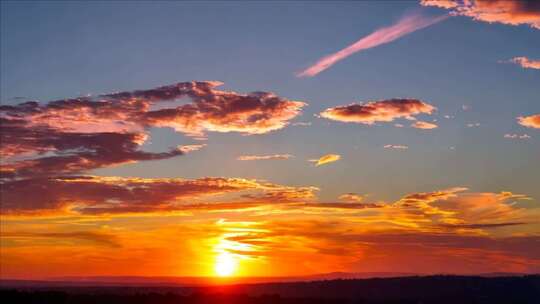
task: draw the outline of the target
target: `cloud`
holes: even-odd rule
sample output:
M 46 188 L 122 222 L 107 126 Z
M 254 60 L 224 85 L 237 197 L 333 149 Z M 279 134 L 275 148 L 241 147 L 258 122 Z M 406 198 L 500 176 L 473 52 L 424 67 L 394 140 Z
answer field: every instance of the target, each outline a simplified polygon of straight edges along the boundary
M 504 222 L 502 223 L 497 223 L 477 224 L 469 224 L 445 225 L 441 225 L 441 227 L 467 229 L 478 229 L 493 228 L 504 227 L 513 226 L 524 225 L 528 223 L 522 222 Z
M 222 82 L 212 81 L 184 82 L 152 89 L 99 95 L 95 97 L 83 97 L 54 101 L 41 105 L 36 102 L 27 102 L 14 106 L 0 106 L 0 117 L 23 120 L 28 126 L 43 126 L 67 132 L 113 132 L 140 132 L 147 126 L 170 127 L 180 132 L 192 135 L 203 135 L 205 131 L 228 132 L 238 132 L 246 134 L 261 134 L 283 128 L 289 120 L 297 116 L 305 103 L 281 98 L 270 92 L 255 92 L 248 94 L 241 94 L 230 91 L 222 91 L 215 89 Z M 193 102 L 175 107 L 166 108 L 168 102 L 183 99 L 188 97 Z
M 320 190 L 316 187 L 280 187 L 279 189 L 267 191 L 260 195 L 256 195 L 248 194 L 242 196 L 252 201 L 267 203 L 273 203 L 277 202 L 281 203 L 285 202 L 306 201 L 313 201 L 316 197 L 315 192 Z
M 331 54 L 322 58 L 313 65 L 297 74 L 298 77 L 312 77 L 327 69 L 339 61 L 357 52 L 391 42 L 401 37 L 439 22 L 447 18 L 447 16 L 439 16 L 435 17 L 425 16 L 418 14 L 411 14 L 403 17 L 396 23 L 390 26 L 384 27 L 379 29 L 349 46 L 333 54 Z
M 73 232 L 3 232 L 1 237 L 7 239 L 26 240 L 30 239 L 31 240 L 46 238 L 51 239 L 60 239 L 77 240 L 88 241 L 96 244 L 103 245 L 109 247 L 121 247 L 115 235 L 89 231 L 77 231 Z M 79 243 L 74 243 L 75 246 Z
M 507 62 L 509 62 L 520 65 L 523 68 L 536 69 L 540 69 L 540 60 L 536 60 L 530 59 L 526 57 L 514 57 Z
M 184 153 L 189 153 L 195 151 L 197 151 L 201 149 L 207 145 L 205 144 L 195 144 L 193 145 L 188 145 L 180 146 L 178 149 Z
M 256 92 L 248 94 L 240 94 L 233 92 L 215 90 L 213 85 L 207 85 L 201 89 L 191 90 L 187 95 L 193 99 L 193 103 L 170 109 L 162 109 L 145 113 L 143 120 L 147 125 L 162 127 L 170 127 L 178 131 L 194 136 L 201 136 L 205 131 L 222 132 L 237 132 L 247 134 L 262 134 L 281 129 L 287 125 L 289 120 L 295 118 L 306 104 L 299 101 L 293 101 L 281 98 L 272 93 L 266 92 Z
M 456 187 L 452 188 L 430 192 L 422 192 L 409 194 L 404 197 L 400 199 L 398 203 L 404 205 L 408 205 L 422 203 L 431 203 L 438 200 L 445 200 L 457 196 L 458 193 L 468 190 L 467 188 L 463 187 Z
M 184 154 L 193 148 L 178 147 L 166 152 L 156 153 L 141 151 L 140 148 L 148 136 L 143 133 L 89 133 L 65 132 L 45 127 L 33 127 L 8 120 L 2 120 L 2 127 L 0 133 L 2 144 L 0 150 L 2 157 L 8 158 L 2 167 L 2 177 L 15 178 L 33 176 L 59 175 L 80 172 L 93 169 L 140 161 L 164 159 Z M 21 153 L 25 153 L 32 157 L 9 161 L 9 156 L 14 156 Z
M 457 7 L 458 5 L 457 1 L 453 0 L 422 0 L 420 1 L 421 5 L 430 6 L 434 6 L 449 9 Z
M 540 114 L 534 114 L 534 115 L 518 117 L 518 123 L 523 126 L 531 128 L 540 129 Z
M 349 202 L 360 202 L 363 200 L 363 196 L 355 193 L 347 193 L 340 195 L 338 198 L 339 200 Z
M 468 16 L 478 21 L 482 21 L 490 23 L 500 23 L 515 26 L 525 24 L 536 29 L 540 29 L 540 4 L 535 0 L 521 0 L 517 1 L 499 0 L 421 0 L 420 3 L 425 6 L 433 6 L 452 10 L 449 14 L 457 16 Z
M 291 124 L 293 125 L 291 126 L 310 126 L 313 124 L 310 122 L 296 122 Z
M 396 145 L 388 144 L 383 146 L 386 149 L 399 149 L 403 150 L 404 149 L 408 149 L 408 146 L 404 145 Z
M 322 156 L 318 159 L 312 159 L 308 161 L 313 162 L 315 163 L 315 166 L 319 166 L 330 163 L 340 160 L 341 156 L 337 154 L 327 154 Z
M 373 226 L 377 222 L 366 223 L 355 221 L 356 217 L 341 221 L 326 217 L 313 220 L 304 219 L 295 221 L 279 220 L 268 221 L 257 227 L 257 232 L 247 234 L 244 236 L 234 237 L 234 241 L 261 246 L 261 255 L 275 264 L 290 257 L 293 250 L 295 259 L 289 264 L 305 267 L 304 263 L 298 263 L 309 257 L 317 259 L 317 269 L 346 269 L 350 271 L 401 271 L 408 272 L 412 269 L 419 273 L 443 272 L 448 273 L 482 273 L 498 271 L 537 272 L 540 264 L 538 257 L 539 251 L 536 247 L 531 252 L 531 244 L 537 244 L 540 239 L 536 236 L 495 237 L 484 235 L 469 235 L 457 233 L 455 227 L 447 227 L 438 226 L 439 231 L 428 231 L 420 232 L 413 229 L 401 231 L 377 227 L 371 230 L 362 230 L 362 226 Z M 496 224 L 470 225 L 467 229 L 492 229 L 500 227 L 521 226 L 521 222 L 505 222 Z M 282 245 L 285 240 L 294 240 L 294 247 L 289 246 L 285 249 Z
M 4 259 L 14 262 L 3 269 L 7 273 L 17 273 L 11 268 L 26 269 L 22 265 L 30 265 L 33 273 L 45 274 L 43 268 L 66 269 L 58 266 L 70 265 L 80 271 L 80 265 L 91 265 L 89 274 L 95 268 L 109 275 L 111 263 L 122 266 L 116 275 L 121 275 L 126 267 L 128 272 L 139 264 L 141 272 L 165 274 L 176 265 L 178 258 L 170 262 L 171 252 L 183 252 L 191 261 L 210 260 L 214 255 L 216 246 L 240 258 L 246 257 L 251 270 L 271 264 L 277 275 L 299 267 L 302 273 L 343 269 L 353 272 L 362 271 L 443 272 L 447 273 L 507 271 L 539 272 L 539 238 L 534 233 L 539 209 L 527 209 L 516 202 L 527 197 L 509 192 L 491 193 L 470 192 L 462 186 L 432 191 L 410 193 L 393 202 L 318 202 L 313 195 L 319 189 L 312 187 L 290 187 L 243 179 L 213 178 L 193 180 L 85 177 L 71 177 L 76 186 L 26 187 L 27 196 L 36 191 L 53 191 L 65 196 L 63 202 L 55 208 L 67 208 L 76 214 L 34 219 L 27 214 L 21 217 L 2 215 L 2 222 L 8 229 L 2 230 L 2 242 L 8 244 L 3 252 Z M 43 205 L 44 197 L 37 193 L 32 197 L 16 199 L 19 204 L 31 205 L 35 196 Z M 121 212 L 161 212 L 152 216 L 139 214 L 114 214 Z M 201 265 L 187 263 L 181 267 L 198 270 Z M 237 191 L 242 194 L 248 191 L 249 195 L 239 195 L 240 199 L 227 199 Z M 183 210 L 182 214 L 164 214 L 166 210 Z M 151 257 L 161 262 L 146 266 Z M 302 262 L 317 259 L 317 265 Z M 149 197 L 152 204 L 142 205 Z M 37 248 L 43 254 L 35 255 Z M 97 235 L 85 234 L 88 230 Z M 67 178 L 60 183 L 70 183 Z M 85 179 L 91 182 L 84 186 Z
M 272 155 L 243 155 L 238 157 L 237 160 L 245 161 L 260 160 L 286 160 L 291 158 L 295 156 L 288 154 L 274 154 Z
M 425 130 L 438 128 L 438 125 L 433 123 L 422 121 L 415 121 L 415 122 L 411 124 L 411 127 L 419 129 L 425 129 Z
M 249 191 L 262 191 L 264 195 L 258 196 L 268 202 L 287 198 L 287 201 L 303 198 L 308 199 L 314 199 L 313 192 L 319 189 L 312 187 L 289 187 L 250 179 L 234 178 L 210 177 L 191 180 L 176 178 L 151 178 L 84 176 L 66 176 L 51 178 L 36 178 L 10 181 L 3 183 L 0 192 L 0 199 L 3 214 L 21 214 L 42 213 L 48 211 L 63 211 L 87 214 L 173 211 L 194 208 L 199 209 L 206 205 L 201 204 L 196 201 L 204 197 Z
M 525 134 L 520 135 L 518 134 L 506 134 L 505 133 L 504 138 L 513 139 L 527 139 L 532 138 L 529 135 Z
M 3 271 L 11 276 L 31 269 L 31 273 L 50 277 L 59 274 L 80 272 L 82 264 L 87 275 L 123 275 L 136 268 L 142 272 L 166 275 L 174 268 L 200 270 L 200 264 L 191 261 L 210 260 L 215 256 L 216 249 L 234 254 L 252 271 L 272 265 L 272 275 L 292 275 L 291 271 L 302 273 L 325 272 L 342 269 L 350 272 L 371 271 L 375 272 L 480 273 L 505 271 L 537 273 L 540 268 L 540 239 L 535 233 L 539 209 L 530 209 L 514 202 L 527 197 L 509 192 L 491 193 L 468 192 L 463 186 L 431 191 L 410 193 L 393 202 L 317 202 L 308 194 L 318 190 L 311 187 L 289 187 L 255 181 L 263 195 L 244 197 L 240 201 L 223 199 L 236 191 L 226 192 L 212 202 L 206 194 L 199 200 L 197 195 L 205 192 L 204 187 L 178 199 L 170 209 L 187 210 L 186 215 L 160 214 L 152 217 L 137 215 L 93 215 L 114 204 L 121 208 L 123 197 L 135 208 L 139 207 L 134 199 L 141 193 L 145 200 L 144 191 L 155 192 L 159 201 L 173 190 L 153 186 L 158 179 L 119 178 L 121 188 L 135 192 L 131 200 L 129 195 L 117 195 L 108 200 L 95 199 L 104 193 L 99 186 L 90 191 L 87 186 L 79 185 L 81 191 L 86 192 L 82 205 L 88 206 L 85 214 L 34 219 L 27 215 L 23 217 L 3 216 L 2 242 L 8 244 L 3 251 L 4 260 L 13 262 L 4 265 Z M 227 186 L 238 184 L 227 178 L 215 183 Z M 168 258 L 175 252 L 181 252 L 190 259 Z M 83 234 L 81 228 L 99 234 L 95 237 Z M 180 181 L 209 184 L 200 179 Z M 237 187 L 251 192 L 251 185 Z M 149 185 L 134 184 L 136 179 Z M 88 180 L 100 181 L 101 177 L 93 177 Z M 119 266 L 110 273 L 112 264 Z M 110 178 L 108 183 L 115 184 L 114 178 Z M 315 260 L 317 264 L 304 263 Z M 147 264 L 153 260 L 160 262 Z
M 349 105 L 329 108 L 320 113 L 321 117 L 342 122 L 349 122 L 366 124 L 370 125 L 376 122 L 390 122 L 398 118 L 403 118 L 413 120 L 415 115 L 422 114 L 430 114 L 437 109 L 428 103 L 415 99 L 391 99 L 387 100 L 371 101 L 365 103 L 359 104 L 354 103 Z
M 446 212 L 451 212 L 447 219 L 442 221 L 451 224 L 473 224 L 477 225 L 484 224 L 489 225 L 523 220 L 524 214 L 524 210 L 511 204 L 511 202 L 531 199 L 526 196 L 509 192 L 491 193 L 465 193 L 455 196 L 451 199 L 442 200 L 438 200 L 431 203 L 433 207 Z
M 525 222 L 530 221 L 535 217 L 534 212 L 529 213 L 526 209 L 518 207 L 515 202 L 521 200 L 530 200 L 527 196 L 510 192 L 493 193 L 489 192 L 484 193 L 464 192 L 468 189 L 461 186 L 437 191 L 408 194 L 387 208 L 385 216 L 392 216 L 399 219 L 406 227 L 412 224 L 422 222 L 421 228 L 415 225 L 422 230 L 429 231 L 439 231 L 439 227 L 461 229 L 467 233 L 478 233 L 478 229 L 484 229 L 500 227 L 509 222 Z M 470 229 L 477 229 L 476 232 Z
M 1 172 L 3 178 L 67 174 L 132 162 L 170 158 L 200 149 L 204 145 L 187 145 L 159 153 L 144 152 L 139 149 L 147 139 L 149 127 L 169 127 L 196 138 L 204 137 L 205 131 L 228 132 L 238 132 L 244 134 L 261 134 L 283 128 L 289 120 L 297 116 L 305 103 L 281 98 L 272 93 L 262 92 L 243 94 L 215 89 L 221 82 L 183 82 L 153 89 L 114 93 L 53 101 L 43 104 L 33 101 L 26 102 L 15 105 L 0 105 L 0 138 L 1 142 L 0 155 L 7 161 Z M 192 102 L 172 108 L 166 108 L 170 102 L 183 99 L 189 98 Z

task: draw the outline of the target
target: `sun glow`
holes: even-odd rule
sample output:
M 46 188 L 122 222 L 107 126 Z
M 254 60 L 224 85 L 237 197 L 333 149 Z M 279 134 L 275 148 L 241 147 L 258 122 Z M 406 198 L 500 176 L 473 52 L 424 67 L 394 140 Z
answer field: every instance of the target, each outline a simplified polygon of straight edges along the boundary
M 237 268 L 238 263 L 235 257 L 231 254 L 227 252 L 222 252 L 217 256 L 215 266 L 215 272 L 218 276 L 222 277 L 226 277 L 230 276 L 234 274 Z

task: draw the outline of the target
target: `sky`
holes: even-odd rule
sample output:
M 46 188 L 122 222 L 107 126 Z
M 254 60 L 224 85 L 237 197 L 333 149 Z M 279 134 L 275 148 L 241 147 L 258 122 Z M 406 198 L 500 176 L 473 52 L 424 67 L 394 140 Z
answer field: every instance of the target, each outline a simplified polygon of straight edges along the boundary
M 163 2 L 1 2 L 0 34 L 1 208 L 1 278 L 50 278 L 68 276 L 292 276 L 336 272 L 395 272 L 432 273 L 540 272 L 540 46 L 540 6 L 533 1 L 421 1 Z

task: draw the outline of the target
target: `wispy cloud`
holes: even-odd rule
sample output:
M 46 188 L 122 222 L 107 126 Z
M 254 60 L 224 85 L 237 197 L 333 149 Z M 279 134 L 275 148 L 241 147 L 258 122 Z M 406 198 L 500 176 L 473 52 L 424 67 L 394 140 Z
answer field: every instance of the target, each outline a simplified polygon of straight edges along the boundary
M 327 69 L 339 61 L 357 52 L 384 44 L 388 43 L 408 34 L 439 22 L 447 18 L 447 15 L 439 16 L 425 16 L 418 13 L 407 15 L 391 26 L 384 27 L 379 29 L 349 46 L 333 54 L 331 54 L 322 58 L 313 65 L 297 74 L 298 77 L 312 77 Z
M 411 124 L 411 127 L 419 129 L 423 129 L 426 130 L 438 128 L 438 125 L 433 123 L 422 121 L 415 121 L 415 122 Z
M 505 133 L 504 138 L 511 139 L 527 139 L 531 138 L 530 136 L 526 134 L 522 134 L 522 135 L 517 134 L 513 133 L 515 134 L 506 134 Z
M 408 146 L 404 145 L 396 145 L 388 144 L 383 146 L 385 147 L 383 148 L 388 149 L 398 149 L 402 150 L 404 149 L 408 149 Z
M 288 154 L 274 154 L 272 155 L 243 155 L 238 157 L 237 160 L 245 161 L 262 160 L 286 160 L 295 156 Z
M 312 123 L 310 122 L 295 122 L 290 125 L 294 126 L 311 126 Z
M 315 166 L 319 166 L 330 163 L 340 160 L 341 156 L 337 154 L 327 154 L 322 156 L 318 159 L 312 159 L 308 161 L 313 162 L 315 163 Z

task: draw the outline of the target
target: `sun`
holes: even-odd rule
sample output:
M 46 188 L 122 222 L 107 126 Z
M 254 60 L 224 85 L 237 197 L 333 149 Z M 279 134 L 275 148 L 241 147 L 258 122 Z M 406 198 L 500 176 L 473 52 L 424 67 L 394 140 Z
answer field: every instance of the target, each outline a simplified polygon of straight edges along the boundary
M 216 275 L 217 275 L 221 277 L 228 277 L 232 275 L 233 275 L 237 268 L 237 261 L 233 255 L 227 252 L 222 252 L 217 256 L 215 266 L 215 270 L 214 268 Z

